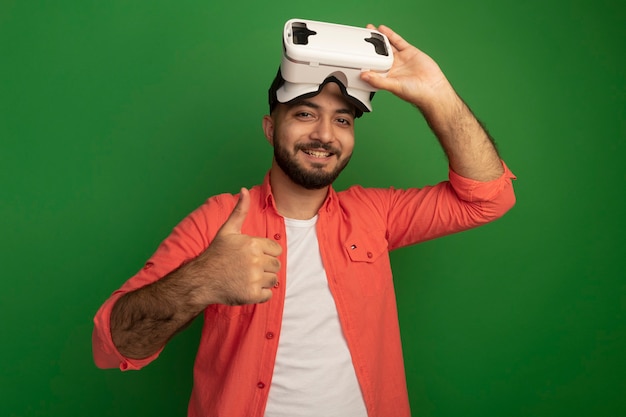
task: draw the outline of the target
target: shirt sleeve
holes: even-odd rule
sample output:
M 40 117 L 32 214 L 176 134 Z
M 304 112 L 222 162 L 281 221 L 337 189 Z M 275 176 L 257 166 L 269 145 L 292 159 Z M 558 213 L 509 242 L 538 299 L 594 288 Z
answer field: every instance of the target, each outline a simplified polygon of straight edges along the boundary
M 112 341 L 110 329 L 110 321 L 111 311 L 115 303 L 126 291 L 116 291 L 99 309 L 94 319 L 94 329 L 92 335 L 92 349 L 94 361 L 97 367 L 105 369 L 108 368 L 118 368 L 123 371 L 130 370 L 139 370 L 157 358 L 161 352 L 163 348 L 154 354 L 144 359 L 131 359 L 124 356 L 119 352 Z
M 511 206 L 514 204 L 514 196 L 511 184 L 511 180 L 516 179 L 516 177 L 502 160 L 504 171 L 499 178 L 489 181 L 483 182 L 463 177 L 450 168 L 449 171 L 449 180 L 457 195 L 461 199 L 468 202 L 491 201 L 498 198 L 501 193 L 505 192 L 505 197 L 513 198 Z M 506 194 L 507 189 L 511 192 Z
M 389 246 L 390 250 L 470 229 L 495 220 L 504 215 L 515 203 L 515 197 L 511 180 L 516 178 L 503 161 L 504 172 L 499 178 L 484 182 L 463 177 L 449 169 L 449 181 L 444 181 L 434 186 L 403 190 L 392 190 L 389 195 L 387 217 Z

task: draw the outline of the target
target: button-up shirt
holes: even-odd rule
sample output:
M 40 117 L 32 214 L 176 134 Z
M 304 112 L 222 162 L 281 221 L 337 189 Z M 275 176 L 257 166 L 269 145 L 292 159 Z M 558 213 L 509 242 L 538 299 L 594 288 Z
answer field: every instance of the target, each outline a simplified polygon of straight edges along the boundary
M 369 416 L 374 417 L 406 417 L 410 415 L 389 251 L 474 227 L 499 218 L 512 207 L 515 201 L 511 179 L 516 178 L 504 164 L 505 173 L 494 181 L 481 182 L 461 177 L 453 171 L 449 171 L 449 179 L 434 186 L 406 189 L 375 189 L 355 186 L 337 193 L 332 187 L 318 213 L 317 234 L 323 263 Z M 268 174 L 262 185 L 250 189 L 251 205 L 241 233 L 273 239 L 284 247 L 279 259 L 282 265 L 272 297 L 267 303 L 237 306 L 209 305 L 205 310 L 201 339 L 194 367 L 194 384 L 188 410 L 188 416 L 262 417 L 271 383 L 281 326 L 286 277 L 285 219 L 276 211 Z M 231 213 L 238 199 L 237 195 L 223 194 L 211 198 L 178 224 L 140 271 L 130 279 L 104 303 L 96 315 L 93 336 L 93 352 L 96 365 L 103 368 L 118 367 L 123 370 L 139 369 L 156 359 L 160 352 L 141 360 L 126 358 L 117 351 L 110 336 L 110 316 L 113 305 L 122 295 L 158 280 L 204 251 Z

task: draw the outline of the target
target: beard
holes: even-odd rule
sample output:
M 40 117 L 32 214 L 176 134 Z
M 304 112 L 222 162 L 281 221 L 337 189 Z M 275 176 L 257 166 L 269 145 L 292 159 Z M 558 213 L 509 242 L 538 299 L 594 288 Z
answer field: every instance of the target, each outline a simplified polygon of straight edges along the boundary
M 347 165 L 350 160 L 351 154 L 341 161 L 341 152 L 329 145 L 317 143 L 313 144 L 304 144 L 296 145 L 292 155 L 289 150 L 282 146 L 280 140 L 275 140 L 274 145 L 274 157 L 278 165 L 289 178 L 295 183 L 306 189 L 312 190 L 321 189 L 331 185 Z M 324 164 L 312 164 L 312 169 L 308 169 L 303 166 L 296 160 L 295 156 L 300 150 L 308 148 L 321 148 L 334 154 L 338 161 L 337 165 L 332 171 L 328 172 L 324 171 Z

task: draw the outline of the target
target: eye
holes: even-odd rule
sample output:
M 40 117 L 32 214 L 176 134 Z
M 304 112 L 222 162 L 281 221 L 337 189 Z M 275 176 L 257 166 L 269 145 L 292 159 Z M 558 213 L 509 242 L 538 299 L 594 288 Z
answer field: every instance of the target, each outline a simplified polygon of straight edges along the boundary
M 340 124 L 347 126 L 351 125 L 351 120 L 347 118 L 338 118 L 337 121 Z
M 300 111 L 296 113 L 296 117 L 303 118 L 308 118 L 313 117 L 313 114 L 307 111 Z

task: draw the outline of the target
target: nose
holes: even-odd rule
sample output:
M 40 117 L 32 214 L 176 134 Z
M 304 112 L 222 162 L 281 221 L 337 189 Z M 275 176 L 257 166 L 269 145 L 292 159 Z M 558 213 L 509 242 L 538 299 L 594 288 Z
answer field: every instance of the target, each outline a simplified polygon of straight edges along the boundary
M 331 118 L 322 117 L 317 121 L 311 134 L 311 139 L 317 140 L 323 143 L 328 143 L 334 141 L 334 130 Z

